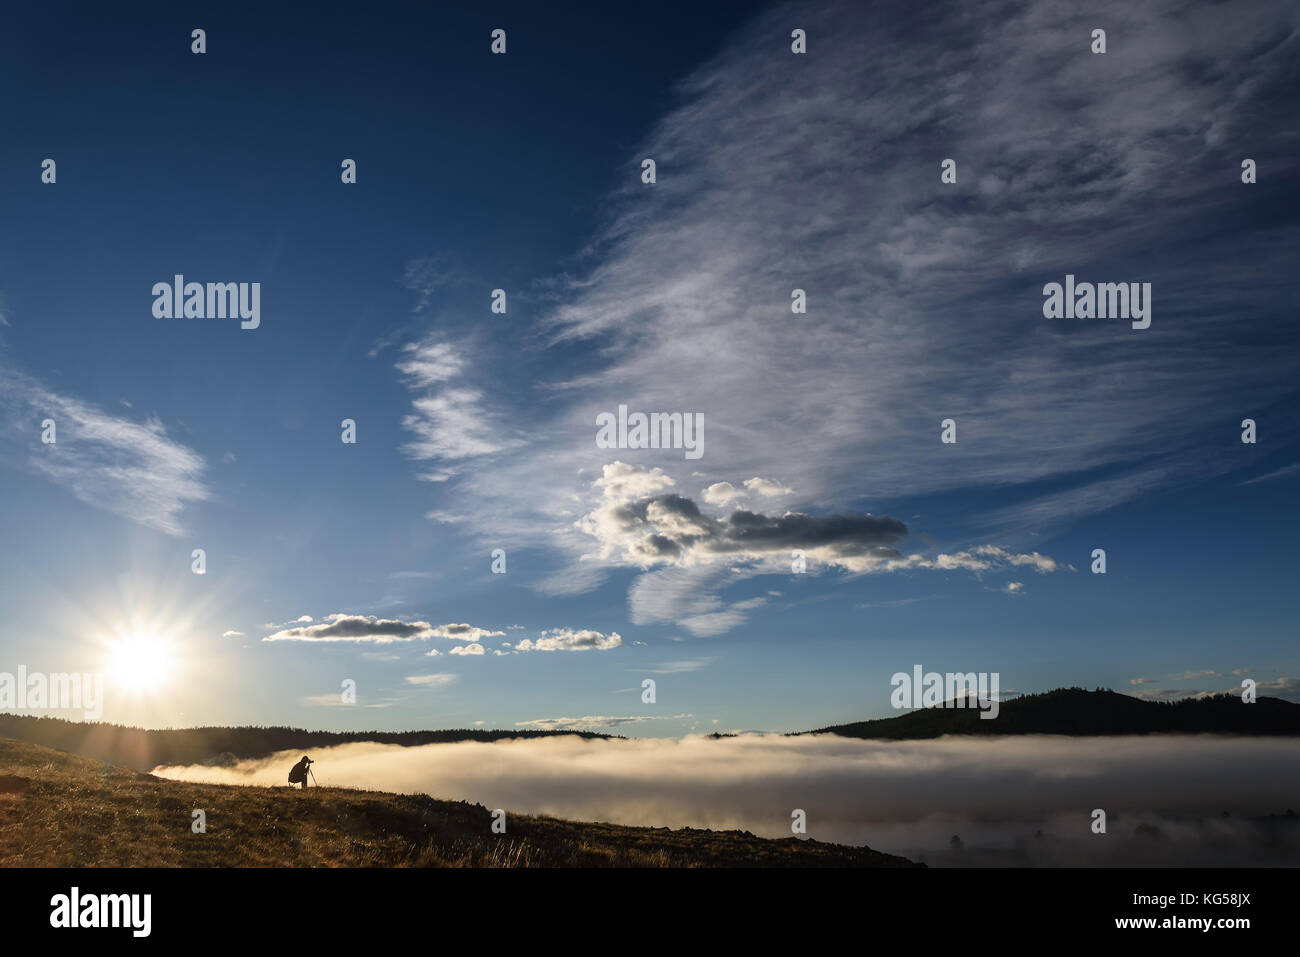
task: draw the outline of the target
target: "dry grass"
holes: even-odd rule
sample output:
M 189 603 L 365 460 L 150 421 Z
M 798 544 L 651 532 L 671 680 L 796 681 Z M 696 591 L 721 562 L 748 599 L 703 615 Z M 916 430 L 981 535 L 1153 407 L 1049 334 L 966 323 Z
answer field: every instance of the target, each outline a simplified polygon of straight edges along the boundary
M 795 839 L 767 840 L 745 832 L 631 827 L 508 814 L 508 834 L 491 834 L 491 811 L 481 805 L 409 795 L 336 788 L 269 788 L 175 782 L 24 742 L 0 738 L 0 866 L 357 867 L 541 867 L 910 866 L 907 860 L 871 850 Z M 205 810 L 207 833 L 191 833 L 192 811 Z

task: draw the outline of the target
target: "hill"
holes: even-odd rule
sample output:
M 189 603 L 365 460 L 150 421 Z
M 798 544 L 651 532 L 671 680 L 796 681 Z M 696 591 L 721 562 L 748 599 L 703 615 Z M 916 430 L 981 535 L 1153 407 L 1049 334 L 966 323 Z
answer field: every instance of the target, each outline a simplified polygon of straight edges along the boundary
M 1259 735 L 1300 735 L 1300 704 L 1263 696 L 1251 705 L 1230 694 L 1168 702 L 1147 701 L 1107 690 L 1088 691 L 1077 687 L 1024 696 L 1002 702 L 997 719 L 981 719 L 976 708 L 932 708 L 916 710 L 895 717 L 824 727 L 803 734 L 830 733 L 849 737 L 903 740 L 933 738 L 948 734 L 989 735 L 1030 734 L 1095 735 L 1151 734 L 1155 733 Z
M 0 866 L 191 867 L 333 866 L 668 867 L 793 866 L 826 867 L 918 867 L 907 859 L 871 850 L 791 838 L 776 840 L 758 838 L 748 832 L 628 827 L 507 814 L 507 834 L 491 834 L 491 811 L 482 805 L 434 800 L 426 796 L 334 788 L 300 790 L 177 782 L 23 742 L 0 738 Z M 206 812 L 206 834 L 191 831 L 194 809 Z
M 566 734 L 589 738 L 607 738 L 612 736 L 592 732 L 527 730 L 506 731 L 474 729 L 392 732 L 369 731 L 347 732 L 312 731 L 285 727 L 203 727 L 180 729 L 149 729 L 105 723 L 83 723 L 54 718 L 0 713 L 0 737 L 11 738 L 79 754 L 137 770 L 150 770 L 161 765 L 229 763 L 234 758 L 260 758 L 283 750 L 308 750 L 355 742 L 373 742 L 411 746 L 462 741 L 492 741 L 509 738 L 532 738 Z

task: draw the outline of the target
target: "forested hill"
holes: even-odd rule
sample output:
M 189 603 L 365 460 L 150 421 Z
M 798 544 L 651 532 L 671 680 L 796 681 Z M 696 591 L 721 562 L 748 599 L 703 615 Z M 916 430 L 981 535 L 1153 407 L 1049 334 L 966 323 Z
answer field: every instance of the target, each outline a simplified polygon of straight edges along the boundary
M 410 746 L 439 743 L 545 737 L 560 734 L 576 734 L 585 738 L 606 738 L 610 735 L 572 731 L 454 729 L 450 730 L 393 732 L 371 731 L 343 732 L 315 731 L 283 727 L 208 727 L 154 730 L 104 723 L 84 723 L 46 717 L 23 716 L 0 713 L 0 737 L 19 740 L 102 760 L 124 767 L 147 771 L 159 765 L 178 765 L 198 763 L 224 763 L 236 759 L 261 757 L 285 750 L 307 750 L 355 742 L 374 742 Z
M 1300 704 L 1264 696 L 1248 705 L 1235 693 L 1169 702 L 1148 701 L 1107 690 L 1088 691 L 1077 687 L 1018 697 L 1001 703 L 996 719 L 981 719 L 979 709 L 949 707 L 920 709 L 893 717 L 825 727 L 803 733 L 832 733 L 847 737 L 893 739 L 924 739 L 949 734 L 1003 735 L 1017 734 L 1114 735 L 1160 733 L 1258 735 L 1300 735 Z

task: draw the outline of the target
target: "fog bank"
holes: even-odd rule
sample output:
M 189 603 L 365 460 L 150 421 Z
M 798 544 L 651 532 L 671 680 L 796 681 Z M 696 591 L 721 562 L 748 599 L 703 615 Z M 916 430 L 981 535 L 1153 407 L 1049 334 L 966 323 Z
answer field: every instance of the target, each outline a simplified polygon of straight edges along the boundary
M 472 801 L 507 811 L 631 825 L 744 829 L 766 837 L 789 837 L 792 810 L 806 811 L 808 838 L 874 847 L 936 864 L 1300 864 L 1300 823 L 1295 819 L 1249 820 L 1300 808 L 1300 740 L 1204 736 L 1097 737 L 1013 736 L 994 738 L 951 737 L 922 741 L 868 741 L 825 735 L 792 737 L 747 735 L 731 738 L 585 740 L 574 737 L 437 744 L 409 748 L 365 742 L 312 752 L 319 784 L 409 793 Z M 224 766 L 161 767 L 153 772 L 168 779 L 282 787 L 299 751 Z M 1092 811 L 1106 811 L 1107 834 L 1092 834 Z

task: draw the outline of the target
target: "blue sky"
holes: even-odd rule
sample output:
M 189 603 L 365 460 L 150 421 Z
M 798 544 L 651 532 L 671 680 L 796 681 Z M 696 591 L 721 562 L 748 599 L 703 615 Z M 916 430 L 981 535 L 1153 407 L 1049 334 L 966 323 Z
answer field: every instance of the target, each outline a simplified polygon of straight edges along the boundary
M 516 7 L 415 14 L 398 7 L 287 17 L 255 8 L 23 11 L 0 39 L 0 81 L 11 90 L 0 148 L 0 512 L 0 670 L 99 671 L 128 637 L 175 661 L 154 681 L 110 682 L 105 719 L 156 725 L 283 723 L 318 728 L 582 727 L 643 736 L 740 729 L 793 730 L 889 714 L 890 674 L 912 669 L 997 671 L 1014 691 L 1101 685 L 1154 697 L 1222 690 L 1252 676 L 1270 693 L 1300 697 L 1293 594 L 1300 445 L 1296 433 L 1297 11 L 1282 2 L 1235 8 L 1162 4 L 973 4 L 925 18 L 901 5 L 657 6 L 654 12 Z M 1153 283 L 1153 324 L 1043 318 L 1043 285 L 1065 278 Z M 153 317 L 151 287 L 179 272 L 193 282 L 261 282 L 261 324 Z M 703 414 L 705 451 L 597 448 L 596 415 L 618 408 Z M 790 52 L 791 29 L 808 30 L 808 54 Z M 495 27 L 507 30 L 507 55 L 488 52 Z M 1088 50 L 1095 27 L 1108 30 L 1107 54 Z M 1258 443 L 1240 442 L 1242 418 L 1257 420 Z M 807 573 L 790 572 L 796 539 L 807 554 Z M 808 314 L 790 313 L 793 288 L 807 291 Z M 207 53 L 190 53 L 192 28 L 207 30 Z M 940 162 L 957 159 L 957 183 L 940 183 Z M 1107 549 L 1107 575 L 1089 572 L 1096 547 Z M 357 160 L 357 183 L 340 183 L 342 159 Z M 1244 157 L 1258 162 L 1258 183 L 1240 182 Z M 357 444 L 339 441 L 343 418 L 357 422 Z M 357 704 L 339 702 L 342 680 L 357 682 Z M 507 291 L 506 315 L 488 309 L 495 288 Z M 191 573 L 192 549 L 205 549 L 207 574 Z M 947 417 L 957 420 L 957 444 L 939 442 Z M 40 182 L 44 158 L 57 161 L 57 183 Z M 47 416 L 59 425 L 54 446 L 40 442 Z M 506 550 L 507 573 L 491 574 L 494 548 Z M 657 182 L 640 182 L 645 157 L 657 161 Z M 657 680 L 657 702 L 640 701 L 645 677 Z

